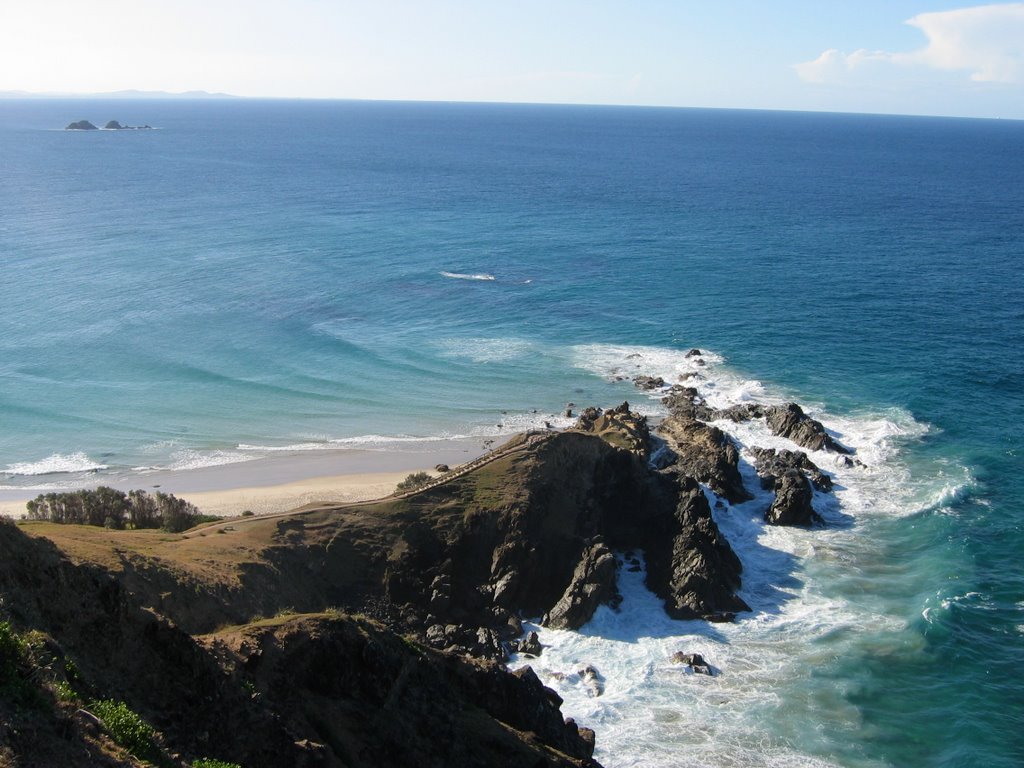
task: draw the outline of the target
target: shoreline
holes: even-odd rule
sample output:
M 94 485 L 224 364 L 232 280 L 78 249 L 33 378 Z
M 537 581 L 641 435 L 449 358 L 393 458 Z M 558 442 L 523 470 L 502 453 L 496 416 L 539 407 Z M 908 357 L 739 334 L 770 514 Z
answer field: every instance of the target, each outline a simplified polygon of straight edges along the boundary
M 75 488 L 94 488 L 102 485 L 125 491 L 136 489 L 169 493 L 193 503 L 205 514 L 227 517 L 250 511 L 258 515 L 283 512 L 314 502 L 334 502 L 347 503 L 381 498 L 393 492 L 397 484 L 412 472 L 425 471 L 433 474 L 435 466 L 442 463 L 455 467 L 487 453 L 492 446 L 481 444 L 481 438 L 423 442 L 414 447 L 406 446 L 375 450 L 357 450 L 349 449 L 285 452 L 243 462 L 176 471 L 164 470 L 126 476 L 96 477 L 75 484 Z M 0 490 L 0 516 L 24 517 L 26 502 L 43 493 L 74 490 L 68 487 L 45 487 L 43 482 L 32 488 L 7 488 Z

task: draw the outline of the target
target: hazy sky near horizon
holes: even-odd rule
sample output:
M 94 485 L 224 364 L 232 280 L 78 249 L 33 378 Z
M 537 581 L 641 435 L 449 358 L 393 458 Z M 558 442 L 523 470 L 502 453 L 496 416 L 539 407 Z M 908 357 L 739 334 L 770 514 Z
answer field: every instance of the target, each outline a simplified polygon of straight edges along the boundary
M 730 0 L 695 2 L 684 0 L 555 0 L 496 3 L 485 0 L 378 0 L 370 4 L 336 0 L 120 0 L 4 0 L 0 6 L 0 91 L 87 93 L 129 89 L 177 91 L 198 90 L 268 97 L 585 103 L 814 110 L 1024 118 L 1024 2 L 973 5 L 945 0 L 861 0 L 857 3 L 801 0 Z

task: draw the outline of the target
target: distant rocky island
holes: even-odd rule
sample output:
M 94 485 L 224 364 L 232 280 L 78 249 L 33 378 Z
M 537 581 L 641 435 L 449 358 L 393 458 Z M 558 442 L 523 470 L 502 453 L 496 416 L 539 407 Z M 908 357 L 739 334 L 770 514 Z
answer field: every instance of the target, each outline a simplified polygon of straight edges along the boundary
M 110 120 L 104 125 L 103 130 L 150 130 L 152 127 L 148 124 L 140 126 L 136 126 L 122 125 L 118 120 Z M 80 120 L 68 124 L 64 130 L 99 130 L 98 126 L 87 120 Z

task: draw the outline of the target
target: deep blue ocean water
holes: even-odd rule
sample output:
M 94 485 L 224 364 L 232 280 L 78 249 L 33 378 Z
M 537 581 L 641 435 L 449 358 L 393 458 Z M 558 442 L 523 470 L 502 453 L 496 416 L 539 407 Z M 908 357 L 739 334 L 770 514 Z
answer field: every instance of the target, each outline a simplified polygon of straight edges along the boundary
M 0 101 L 0 488 L 49 487 L 258 458 L 274 451 L 376 446 L 440 436 L 494 437 L 557 418 L 568 403 L 610 405 L 627 398 L 656 414 L 657 404 L 616 378 L 634 372 L 676 374 L 689 370 L 683 353 L 693 345 L 710 352 L 701 387 L 720 401 L 798 399 L 857 450 L 865 468 L 834 471 L 843 488 L 822 532 L 766 530 L 754 502 L 727 511 L 718 520 L 744 559 L 751 616 L 725 629 L 663 620 L 628 583 L 623 614 L 603 614 L 579 637 L 551 636 L 550 664 L 600 660 L 609 682 L 604 696 L 557 681 L 569 711 L 598 731 L 599 757 L 606 765 L 1018 766 L 1024 763 L 1024 440 L 1024 122 L 767 112 L 549 106 L 260 101 L 44 101 Z M 672 678 L 660 661 L 682 641 L 701 648 L 723 672 L 714 681 Z M 155 125 L 152 131 L 64 132 L 64 124 L 81 119 Z M 740 442 L 768 440 L 740 429 Z

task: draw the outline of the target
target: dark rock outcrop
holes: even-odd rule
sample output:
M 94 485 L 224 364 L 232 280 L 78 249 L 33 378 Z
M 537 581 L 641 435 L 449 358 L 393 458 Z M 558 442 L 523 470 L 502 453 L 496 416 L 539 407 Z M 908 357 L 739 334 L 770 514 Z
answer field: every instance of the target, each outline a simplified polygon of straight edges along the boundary
M 98 130 L 97 126 L 86 120 L 82 120 L 69 123 L 64 130 Z
M 603 695 L 605 688 L 605 678 L 595 666 L 588 665 L 577 671 L 576 674 L 587 689 L 590 696 L 597 697 Z
M 641 390 L 648 391 L 661 388 L 667 385 L 662 377 L 653 377 L 644 375 L 633 378 L 633 382 L 636 387 Z
M 714 522 L 707 499 L 697 482 L 691 478 L 679 478 L 680 487 L 677 507 L 671 521 L 655 532 L 646 550 L 647 562 L 647 586 L 664 600 L 667 613 L 674 618 L 683 619 L 706 618 L 730 621 L 734 612 L 751 610 L 736 593 L 741 584 L 742 564 Z
M 752 498 L 743 483 L 739 470 L 739 452 L 735 444 L 722 430 L 697 420 L 674 414 L 660 424 L 659 433 L 667 442 L 677 456 L 673 468 L 677 472 L 705 483 L 716 493 L 726 498 L 731 503 L 741 503 Z
M 707 404 L 695 388 L 675 385 L 663 400 L 671 415 L 658 426 L 658 432 L 675 455 L 672 470 L 707 484 L 713 491 L 735 504 L 753 498 L 744 486 L 739 470 L 739 451 L 731 439 L 722 430 L 703 422 L 715 418 L 717 412 Z
M 537 632 L 530 632 L 526 638 L 512 641 L 509 645 L 512 652 L 533 656 L 535 657 L 541 655 L 543 648 L 539 641 L 539 637 Z
M 509 615 L 546 616 L 548 624 L 577 628 L 588 621 L 599 604 L 617 604 L 613 550 L 645 550 L 667 562 L 665 567 L 647 575 L 651 586 L 670 605 L 691 605 L 688 616 L 716 615 L 737 605 L 721 606 L 718 596 L 672 598 L 680 586 L 670 582 L 673 537 L 683 535 L 676 517 L 680 489 L 674 477 L 653 471 L 639 453 L 615 446 L 623 441 L 617 429 L 624 424 L 634 431 L 644 420 L 624 409 L 586 413 L 582 420 L 597 427 L 599 436 L 575 431 L 535 434 L 521 450 L 497 451 L 501 457 L 477 471 L 402 500 L 400 532 L 378 577 L 369 563 L 359 587 L 373 594 L 373 581 L 380 577 L 385 591 L 376 597 L 376 614 L 412 633 L 429 633 L 424 640 L 434 647 L 488 654 L 499 644 L 477 642 L 481 629 L 496 633 L 499 641 L 508 641 Z M 373 511 L 364 509 L 359 522 L 372 519 Z M 706 525 L 714 526 L 705 502 Z M 688 593 L 696 590 L 696 582 L 683 586 Z M 318 536 L 328 535 L 318 526 Z
M 831 437 L 820 422 L 806 415 L 800 406 L 794 402 L 782 406 L 753 404 L 741 404 L 715 412 L 714 418 L 728 419 L 735 422 L 741 422 L 756 418 L 764 418 L 773 434 L 784 437 L 809 450 L 824 450 L 844 454 L 851 454 L 850 450 Z
M 718 412 L 707 404 L 696 388 L 679 385 L 674 385 L 662 401 L 665 406 L 674 417 L 690 420 L 712 421 L 718 418 Z
M 701 654 L 678 651 L 673 654 L 670 660 L 675 664 L 684 665 L 696 673 L 713 676 L 713 671 L 711 667 L 705 660 Z
M 831 492 L 833 488 L 831 477 L 823 472 L 802 451 L 778 450 L 755 447 L 751 449 L 755 459 L 755 468 L 761 479 L 762 487 L 768 489 L 774 488 L 778 478 L 791 470 L 797 470 L 806 474 L 816 490 L 824 492 Z
M 254 626 L 222 639 L 235 660 L 242 645 L 261 650 L 260 665 L 251 675 L 259 692 L 284 713 L 284 724 L 295 733 L 310 734 L 329 747 L 344 764 L 375 765 L 454 765 L 531 764 L 543 758 L 559 766 L 580 765 L 593 755 L 593 739 L 584 739 L 575 725 L 564 720 L 560 711 L 561 699 L 543 684 L 528 666 L 511 674 L 493 662 L 474 661 L 413 647 L 365 622 L 328 618 L 297 618 L 278 626 Z M 528 734 L 535 740 L 532 744 L 519 734 Z
M 560 629 L 578 629 L 590 619 L 599 605 L 606 604 L 616 606 L 622 601 L 616 587 L 617 567 L 616 559 L 603 541 L 597 540 L 584 550 L 570 582 L 562 596 L 544 617 L 542 623 L 547 626 Z
M 787 471 L 775 481 L 775 498 L 765 514 L 765 520 L 772 525 L 790 525 L 807 526 L 821 522 L 821 518 L 814 510 L 812 506 L 813 490 L 810 481 L 798 470 L 792 469 Z
M 618 406 L 608 410 L 592 407 L 586 408 L 581 414 L 572 429 L 576 431 L 596 434 L 611 445 L 631 452 L 642 457 L 649 456 L 651 449 L 651 435 L 646 417 L 631 411 L 628 402 L 624 402 Z
M 777 525 L 795 525 L 806 526 L 823 522 L 821 518 L 813 508 L 813 489 L 823 492 L 832 492 L 832 479 L 823 472 L 801 451 L 765 449 L 756 447 L 752 449 L 755 457 L 755 468 L 761 480 L 762 488 L 775 490 L 775 497 L 765 515 L 766 522 Z
M 835 441 L 826 431 L 821 423 L 807 416 L 798 404 L 790 403 L 783 406 L 768 406 L 764 408 L 764 415 L 768 425 L 774 434 L 788 438 L 802 447 L 812 450 L 826 450 L 848 455 L 851 451 Z

